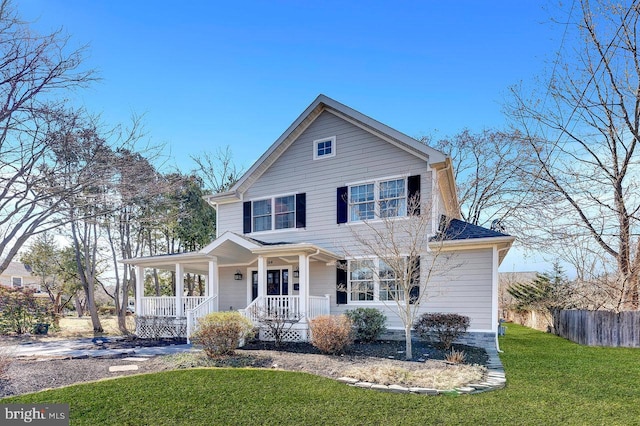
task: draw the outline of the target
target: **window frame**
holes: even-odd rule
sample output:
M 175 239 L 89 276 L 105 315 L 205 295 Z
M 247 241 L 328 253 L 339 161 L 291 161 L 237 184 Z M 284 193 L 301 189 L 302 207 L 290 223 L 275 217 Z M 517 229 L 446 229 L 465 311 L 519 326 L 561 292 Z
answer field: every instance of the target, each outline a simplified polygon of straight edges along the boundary
M 282 231 L 293 230 L 297 229 L 296 216 L 298 213 L 297 209 L 296 196 L 298 194 L 292 194 L 279 195 L 271 197 L 257 199 L 255 200 L 251 200 L 251 233 L 261 233 Z M 255 216 L 255 203 L 266 202 L 264 201 L 269 201 L 269 206 L 270 227 L 267 229 L 255 230 L 255 219 L 258 217 L 266 217 L 267 214 Z M 292 198 L 292 203 L 291 203 L 293 210 L 282 211 L 278 212 L 276 210 L 276 199 Z M 277 228 L 277 216 L 289 215 L 293 213 L 293 219 L 290 221 L 291 227 L 283 227 Z
M 369 181 L 357 182 L 347 185 L 347 214 L 349 223 L 361 223 L 366 221 L 387 219 L 391 219 L 407 217 L 408 191 L 408 176 L 396 176 L 392 177 L 387 177 Z M 403 195 L 400 197 L 388 197 L 382 198 L 381 193 L 381 187 L 386 183 L 395 181 L 402 181 L 403 189 Z M 373 200 L 368 200 L 353 202 L 353 197 L 352 192 L 354 188 L 363 187 L 369 185 L 373 185 Z M 356 206 L 373 203 L 373 209 L 372 218 L 354 219 L 354 207 Z M 394 200 L 399 200 L 402 205 L 398 210 L 401 214 L 391 215 L 386 215 L 382 214 L 382 204 Z
M 19 276 L 12 276 L 11 279 L 12 288 L 23 288 L 24 286 L 24 281 L 23 277 Z M 20 284 L 16 285 L 13 281 L 17 279 L 20 281 Z
M 336 136 L 333 136 L 325 138 L 319 139 L 313 141 L 313 160 L 317 160 L 335 157 L 336 155 Z M 319 156 L 318 150 L 321 143 L 325 143 L 327 142 L 331 142 L 331 147 L 330 145 L 331 152 L 328 154 L 325 153 Z
M 381 278 L 381 265 L 385 263 L 383 259 L 376 257 L 369 257 L 367 258 L 356 258 L 347 260 L 347 304 L 354 304 L 378 303 L 397 302 L 404 303 L 404 293 L 396 283 L 394 290 L 390 290 L 388 284 L 397 281 L 396 277 L 386 278 Z M 352 282 L 354 281 L 359 283 L 362 282 L 372 281 L 372 298 L 363 300 L 353 300 L 353 289 Z M 357 263 L 362 263 L 368 261 L 372 263 L 371 279 L 362 279 L 352 280 L 352 264 Z M 399 299 L 388 298 L 380 298 L 381 291 L 385 291 L 387 294 L 394 292 L 399 295 Z M 362 292 L 358 292 L 360 295 Z

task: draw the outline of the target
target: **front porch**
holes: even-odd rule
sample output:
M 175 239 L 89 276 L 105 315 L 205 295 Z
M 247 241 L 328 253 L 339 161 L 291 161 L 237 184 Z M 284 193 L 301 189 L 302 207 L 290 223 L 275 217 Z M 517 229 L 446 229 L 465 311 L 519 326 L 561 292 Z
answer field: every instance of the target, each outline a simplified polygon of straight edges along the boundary
M 212 312 L 236 310 L 246 316 L 260 331 L 260 338 L 267 341 L 273 338 L 265 324 L 281 322 L 288 327 L 288 340 L 308 341 L 308 320 L 330 313 L 330 295 L 311 294 L 310 262 L 317 262 L 327 265 L 336 261 L 338 256 L 310 244 L 298 243 L 267 244 L 232 233 L 226 233 L 199 252 L 123 260 L 136 268 L 136 295 L 142 295 L 135 298 L 136 334 L 142 338 L 175 337 L 188 338 L 196 330 L 198 319 Z M 146 269 L 157 269 L 174 272 L 175 276 L 175 287 L 173 296 L 148 296 L 143 293 Z M 184 275 L 190 273 L 204 277 L 205 294 L 200 296 L 185 296 Z

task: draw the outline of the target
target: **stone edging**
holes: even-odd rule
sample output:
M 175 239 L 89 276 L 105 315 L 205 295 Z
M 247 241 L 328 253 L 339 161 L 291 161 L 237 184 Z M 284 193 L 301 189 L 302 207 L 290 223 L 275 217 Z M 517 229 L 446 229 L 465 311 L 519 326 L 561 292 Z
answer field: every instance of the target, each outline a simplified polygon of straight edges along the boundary
M 340 377 L 337 380 L 348 385 L 356 387 L 386 392 L 399 393 L 408 393 L 430 395 L 448 394 L 449 395 L 474 394 L 501 389 L 506 385 L 506 379 L 504 369 L 496 349 L 486 349 L 489 359 L 487 365 L 487 371 L 482 382 L 476 383 L 471 383 L 464 386 L 453 389 L 445 390 L 417 387 L 408 387 L 397 385 L 384 385 L 367 382 L 363 382 L 353 378 L 345 377 Z

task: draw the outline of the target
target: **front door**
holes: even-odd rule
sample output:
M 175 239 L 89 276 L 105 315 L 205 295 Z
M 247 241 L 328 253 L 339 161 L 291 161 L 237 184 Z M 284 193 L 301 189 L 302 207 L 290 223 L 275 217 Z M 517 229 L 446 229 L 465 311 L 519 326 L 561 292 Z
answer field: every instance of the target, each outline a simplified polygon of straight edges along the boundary
M 289 273 L 288 269 L 271 269 L 267 271 L 267 295 L 288 295 L 288 282 L 289 278 L 288 273 Z M 256 299 L 258 294 L 258 271 L 252 271 L 252 300 Z
M 288 270 L 284 269 L 280 270 L 267 270 L 267 295 L 288 295 Z

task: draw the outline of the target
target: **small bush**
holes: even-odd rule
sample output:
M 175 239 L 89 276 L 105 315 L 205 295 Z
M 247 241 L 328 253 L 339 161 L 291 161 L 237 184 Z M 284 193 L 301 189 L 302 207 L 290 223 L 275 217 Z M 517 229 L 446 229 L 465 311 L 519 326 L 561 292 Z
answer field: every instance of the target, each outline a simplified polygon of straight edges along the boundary
M 452 348 L 450 352 L 446 354 L 445 359 L 447 361 L 451 363 L 458 364 L 464 363 L 466 359 L 466 353 L 463 351 L 456 351 L 456 350 Z
M 101 306 L 99 307 L 98 308 L 98 314 L 104 316 L 111 315 L 115 315 L 116 313 L 116 311 L 115 306 Z
M 253 325 L 249 320 L 237 312 L 216 312 L 199 319 L 197 330 L 192 334 L 191 339 L 195 344 L 202 345 L 205 353 L 211 358 L 223 355 L 233 354 L 242 339 L 253 337 Z
M 373 308 L 356 308 L 358 309 L 345 311 L 345 315 L 352 321 L 356 334 L 356 339 L 362 342 L 370 343 L 378 339 L 382 333 L 386 330 L 386 317 L 380 310 Z
M 33 290 L 26 290 L 6 288 L 0 285 L 0 334 L 9 334 L 13 333 L 20 334 L 28 333 L 33 331 L 35 325 L 39 323 L 45 324 L 50 324 L 54 322 L 55 316 L 52 305 L 49 299 L 39 298 L 35 298 Z
M 427 313 L 420 316 L 414 325 L 416 332 L 425 340 L 437 339 L 446 349 L 450 348 L 454 340 L 466 332 L 470 324 L 469 317 L 457 314 L 445 313 Z
M 335 316 L 327 315 L 316 317 L 316 318 L 310 321 L 311 338 L 311 344 L 323 352 L 329 354 L 333 354 L 342 353 L 347 347 L 353 343 L 352 321 L 346 316 L 342 315 Z

